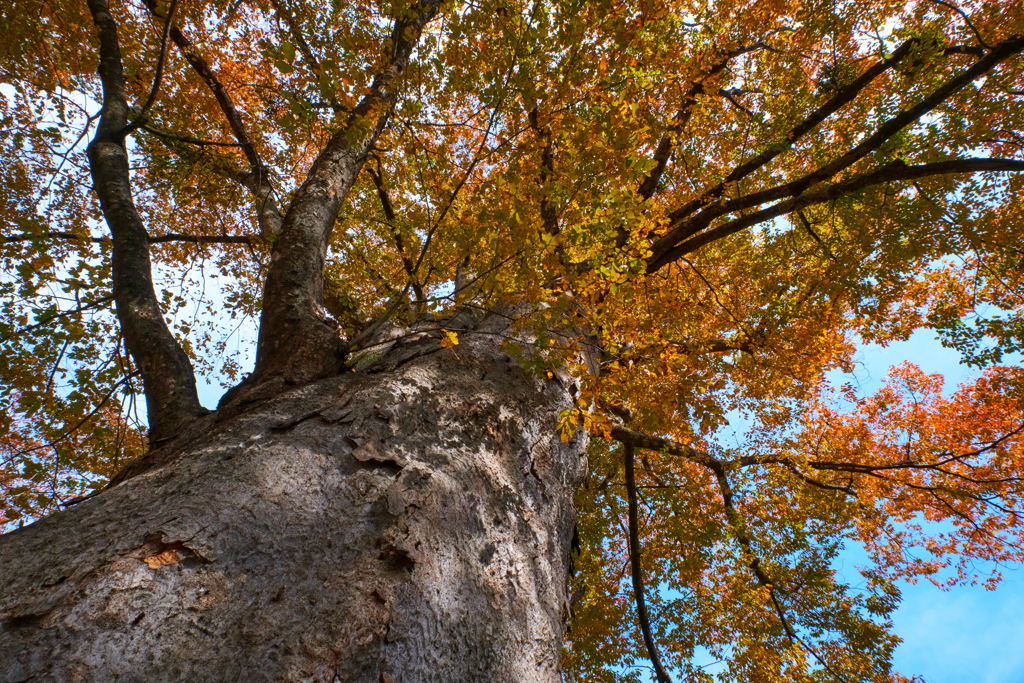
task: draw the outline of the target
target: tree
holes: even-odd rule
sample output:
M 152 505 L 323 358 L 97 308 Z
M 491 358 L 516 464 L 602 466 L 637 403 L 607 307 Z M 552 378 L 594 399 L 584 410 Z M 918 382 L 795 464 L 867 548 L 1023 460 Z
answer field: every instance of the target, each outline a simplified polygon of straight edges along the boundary
M 566 0 L 382 3 L 300 0 L 21 0 L 2 9 L 3 322 L 2 521 L 43 518 L 0 538 L 0 680 L 412 680 L 712 680 L 695 653 L 722 660 L 723 680 L 894 681 L 890 622 L 902 577 L 957 584 L 1000 577 L 979 568 L 1021 561 L 1024 375 L 1002 357 L 1024 348 L 1022 253 L 1024 8 L 1017 2 L 575 2 Z M 911 364 L 894 369 L 884 389 L 868 397 L 828 379 L 851 364 L 858 339 L 885 344 L 929 327 L 981 374 L 951 394 Z M 858 585 L 844 585 L 832 563 L 850 543 L 864 543 L 873 559 Z M 259 318 L 252 373 L 225 333 L 245 318 Z M 213 412 L 200 404 L 195 372 L 231 387 Z

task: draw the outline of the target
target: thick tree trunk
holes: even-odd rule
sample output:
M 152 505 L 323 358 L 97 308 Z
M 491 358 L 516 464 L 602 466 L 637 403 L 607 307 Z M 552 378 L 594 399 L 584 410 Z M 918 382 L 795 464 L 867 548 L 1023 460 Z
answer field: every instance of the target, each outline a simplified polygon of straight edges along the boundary
M 433 334 L 407 337 L 360 361 L 361 370 L 322 380 L 235 413 L 205 416 L 161 464 L 67 510 L 0 538 L 0 681 L 364 681 L 368 683 L 438 681 L 558 681 L 566 606 L 566 577 L 575 519 L 571 499 L 586 470 L 581 438 L 563 445 L 554 432 L 556 417 L 572 400 L 558 379 L 531 378 L 499 350 L 500 329 L 483 322 L 453 349 L 442 349 Z

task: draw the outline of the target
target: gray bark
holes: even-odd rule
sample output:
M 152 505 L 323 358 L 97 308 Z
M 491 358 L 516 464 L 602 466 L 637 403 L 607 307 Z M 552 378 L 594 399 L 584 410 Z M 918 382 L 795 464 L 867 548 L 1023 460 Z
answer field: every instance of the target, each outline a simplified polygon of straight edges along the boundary
M 0 681 L 364 681 L 369 683 L 439 681 L 559 681 L 570 545 L 574 530 L 572 496 L 585 474 L 584 436 L 563 444 L 554 432 L 558 412 L 573 405 L 569 390 L 560 380 L 529 376 L 498 348 L 504 326 L 493 316 L 460 333 L 461 345 L 442 350 L 436 332 L 422 332 L 364 352 L 356 368 L 274 397 L 201 418 L 165 452 L 150 454 L 150 468 L 63 512 L 0 538 Z

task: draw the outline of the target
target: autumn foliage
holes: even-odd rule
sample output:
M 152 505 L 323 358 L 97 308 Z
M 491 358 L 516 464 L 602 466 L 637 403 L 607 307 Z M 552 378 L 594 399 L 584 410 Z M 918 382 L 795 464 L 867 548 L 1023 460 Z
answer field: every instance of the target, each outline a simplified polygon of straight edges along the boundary
M 590 479 L 579 495 L 580 537 L 565 666 L 578 681 L 646 680 L 650 649 L 639 634 L 630 579 L 627 506 L 636 501 L 653 645 L 676 680 L 797 681 L 904 681 L 888 664 L 899 638 L 888 629 L 903 578 L 996 586 L 999 568 L 1024 560 L 1024 374 L 1005 363 L 1024 347 L 1024 181 L 1024 6 L 1012 0 L 825 3 L 795 0 L 661 2 L 544 0 L 425 3 L 325 0 L 19 0 L 0 9 L 0 406 L 0 524 L 43 516 L 95 489 L 146 448 L 141 365 L 114 313 L 113 250 L 85 154 L 102 117 L 96 9 L 109 6 L 121 44 L 133 199 L 148 233 L 157 297 L 171 331 L 205 383 L 229 387 L 248 372 L 269 268 L 287 248 L 288 216 L 310 187 L 306 176 L 326 145 L 367 143 L 326 245 L 321 318 L 348 344 L 382 318 L 399 323 L 512 301 L 531 311 L 519 321 L 534 345 L 509 351 L 534 371 L 578 381 L 577 407 L 560 418 L 565 439 L 582 429 L 591 434 Z M 882 390 L 867 396 L 834 380 L 852 367 L 858 343 L 899 341 L 926 327 L 977 370 L 976 379 L 956 389 L 908 364 L 893 368 Z M 849 585 L 835 571 L 837 556 L 860 543 L 872 560 Z M 391 104 L 380 80 L 407 41 L 415 41 Z M 624 443 L 636 448 L 635 486 L 625 485 Z M 439 327 L 446 347 L 457 350 L 458 333 Z

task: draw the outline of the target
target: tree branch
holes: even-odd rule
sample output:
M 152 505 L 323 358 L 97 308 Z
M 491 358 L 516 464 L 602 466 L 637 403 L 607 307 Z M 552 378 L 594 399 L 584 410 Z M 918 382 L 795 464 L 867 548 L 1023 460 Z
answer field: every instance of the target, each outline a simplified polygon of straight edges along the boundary
M 772 606 L 790 643 L 798 644 L 805 650 L 827 671 L 839 681 L 848 680 L 830 666 L 826 660 L 820 656 L 816 650 L 802 640 L 790 623 L 784 606 L 777 595 L 778 587 L 769 577 L 762 566 L 760 558 L 753 548 L 753 542 L 747 531 L 747 524 L 735 506 L 733 493 L 724 467 L 719 462 L 712 467 L 719 488 L 727 521 L 737 541 L 749 561 L 748 566 L 759 584 L 768 591 Z
M 199 146 L 207 146 L 226 147 L 237 148 L 242 146 L 238 143 L 230 143 L 204 140 L 188 136 L 174 134 L 166 131 L 162 131 L 148 124 L 140 126 L 142 129 L 156 136 L 167 140 Z
M 726 223 L 696 235 L 667 251 L 659 258 L 649 262 L 647 272 L 651 273 L 666 265 L 706 245 L 747 228 L 804 208 L 837 199 L 874 185 L 898 181 L 912 180 L 930 176 L 955 173 L 998 172 L 1024 172 L 1024 160 L 981 158 L 977 159 L 961 159 L 909 166 L 901 161 L 893 162 L 875 170 L 857 175 L 840 182 L 792 198 Z
M 722 58 L 696 80 L 691 85 L 681 98 L 680 106 L 671 123 L 660 140 L 652 159 L 657 163 L 643 181 L 636 192 L 645 200 L 649 199 L 655 192 L 676 146 L 677 138 L 685 127 L 697 102 L 697 96 L 705 92 L 705 83 L 723 71 L 734 58 L 769 46 L 762 40 L 752 45 L 742 46 L 726 53 Z
M 676 245 L 705 229 L 718 217 L 757 206 L 764 203 L 800 194 L 812 186 L 836 175 L 879 148 L 894 135 L 932 110 L 961 89 L 1012 56 L 1024 50 L 1024 37 L 1014 37 L 1000 43 L 969 67 L 941 85 L 922 101 L 887 120 L 870 136 L 838 158 L 794 181 L 732 200 L 708 201 L 721 196 L 728 182 L 736 182 L 777 156 L 782 150 L 769 150 L 734 170 L 724 181 L 710 190 L 702 197 L 669 214 L 671 229 L 652 243 L 652 255 L 648 260 L 648 272 L 654 272 L 674 258 L 667 255 Z M 796 140 L 845 103 L 852 100 L 878 74 L 894 65 L 893 57 L 875 66 L 834 98 L 791 131 L 790 136 L 798 133 Z M 909 50 L 908 42 L 899 48 Z M 692 214 L 703 207 L 700 213 Z
M 788 458 L 743 456 L 729 460 L 721 460 L 691 447 L 666 439 L 616 426 L 612 428 L 610 435 L 613 440 L 643 448 L 681 457 L 714 471 L 718 469 L 726 470 L 751 466 L 780 465 L 788 469 L 808 483 L 822 488 L 826 488 L 851 495 L 856 495 L 850 485 L 838 486 L 810 479 L 800 470 L 800 465 L 821 472 L 838 472 L 880 477 L 880 473 L 894 471 L 934 471 L 975 484 L 1014 483 L 1023 479 L 1014 477 L 978 479 L 943 468 L 950 463 L 965 463 L 971 458 L 990 452 L 1012 438 L 1024 433 L 1024 424 L 971 451 L 960 453 L 942 452 L 938 458 L 928 462 L 910 461 L 895 463 L 859 463 L 813 460 L 799 461 Z M 631 417 L 627 409 L 605 403 L 604 408 L 624 419 Z M 913 486 L 906 482 L 886 479 L 897 484 Z
M 790 623 L 783 605 L 776 594 L 777 587 L 765 571 L 753 546 L 753 542 L 746 530 L 746 523 L 734 504 L 734 497 L 726 472 L 730 467 L 758 463 L 754 458 L 743 458 L 733 461 L 723 461 L 689 447 L 666 440 L 616 426 L 612 430 L 612 438 L 622 442 L 626 450 L 626 485 L 630 503 L 630 554 L 633 561 L 633 540 L 639 537 L 635 523 L 636 487 L 633 472 L 633 450 L 634 446 L 681 456 L 712 470 L 720 492 L 727 521 L 748 562 L 748 566 L 759 584 L 768 590 L 772 605 L 787 637 L 791 643 L 797 643 L 831 674 L 841 681 L 845 679 L 831 668 L 816 651 L 801 639 Z M 633 564 L 634 592 L 642 596 L 642 581 L 637 560 Z M 656 669 L 660 672 L 660 662 L 655 661 L 657 656 L 649 637 L 649 624 L 643 634 Z M 636 540 L 636 557 L 639 558 L 639 541 Z M 638 614 L 641 614 L 641 604 L 638 600 Z M 646 619 L 646 611 L 644 607 L 642 619 Z M 641 582 L 639 591 L 636 585 Z
M 128 107 L 117 27 L 105 0 L 86 0 L 99 34 L 100 48 L 99 73 L 103 88 L 103 109 L 95 136 L 86 150 L 96 193 L 112 236 L 112 264 L 113 290 L 117 314 L 126 345 L 141 373 L 146 397 L 151 445 L 175 436 L 196 416 L 203 412 L 197 395 L 194 375 L 190 361 L 165 324 L 153 286 L 149 249 L 149 237 L 134 204 L 124 132 L 127 124 Z
M 944 0 L 929 0 L 932 2 L 941 5 L 950 9 L 957 13 L 965 22 L 974 35 L 979 44 L 986 50 L 992 50 L 992 46 L 987 43 L 970 18 L 965 12 L 955 5 Z
M 611 438 L 629 445 L 682 457 L 695 463 L 710 467 L 719 461 L 711 456 L 694 448 L 665 439 L 635 431 L 621 426 L 614 426 L 611 431 Z
M 206 61 L 197 51 L 192 43 L 173 22 L 169 22 L 171 39 L 178 47 L 183 56 L 193 69 L 204 81 L 217 100 L 235 137 L 252 166 L 262 168 L 262 163 L 255 147 L 227 90 Z M 145 0 L 146 6 L 155 17 L 167 19 L 159 13 L 157 0 Z
M 418 279 L 416 266 L 407 253 L 403 237 L 400 232 L 394 224 L 397 217 L 383 178 L 382 172 L 369 166 L 367 170 L 376 188 L 386 219 L 392 229 L 392 233 L 402 264 L 414 293 L 418 301 L 424 301 L 425 295 L 422 287 Z
M 58 311 L 32 324 L 21 328 L 6 336 L 0 335 L 0 341 L 16 337 L 27 333 L 45 326 L 54 321 L 60 318 L 72 315 L 80 314 L 86 311 L 98 308 L 112 301 L 115 298 L 111 295 L 94 300 L 81 303 L 74 308 Z
M 164 235 L 154 236 L 146 236 L 149 243 L 185 242 L 205 244 L 243 244 L 252 246 L 256 244 L 252 237 L 244 235 L 190 235 L 175 233 L 169 233 Z M 85 241 L 93 243 L 106 243 L 111 241 L 109 237 L 96 237 L 68 232 L 48 231 L 43 233 L 33 234 L 29 233 L 4 236 L 0 236 L 0 243 L 10 243 L 40 239 L 60 239 L 74 241 Z
M 284 0 L 270 0 L 270 4 L 274 8 L 276 16 L 284 21 L 292 38 L 295 42 L 304 58 L 318 77 L 322 74 L 322 69 L 320 64 L 306 40 L 294 15 Z M 337 108 L 338 104 L 332 100 L 329 105 L 332 109 Z
M 640 554 L 640 545 L 638 525 L 638 509 L 634 465 L 634 445 L 625 442 L 624 447 L 625 475 L 628 507 L 628 540 L 632 582 L 638 619 L 648 656 L 655 670 L 658 683 L 673 683 L 664 668 L 652 636 L 649 617 L 646 606 Z
M 254 380 L 281 375 L 287 382 L 302 383 L 337 372 L 341 367 L 346 348 L 337 333 L 323 322 L 321 313 L 324 284 L 323 272 L 329 240 L 339 211 L 375 142 L 386 124 L 390 111 L 397 99 L 399 81 L 425 26 L 439 12 L 440 0 L 423 0 L 403 10 L 403 17 L 396 19 L 390 41 L 391 53 L 383 68 L 376 74 L 367 92 L 339 130 L 334 133 L 314 163 L 285 216 L 266 281 Z
M 149 94 L 140 109 L 137 118 L 131 123 L 126 126 L 125 133 L 133 131 L 148 121 L 150 111 L 156 100 L 162 80 L 169 45 L 168 40 L 173 18 L 178 5 L 178 0 L 172 0 L 166 18 L 162 35 L 159 55 L 155 71 L 154 80 Z
M 548 183 L 554 176 L 554 149 L 550 128 L 540 125 L 539 105 L 535 105 L 528 113 L 528 118 L 530 127 L 541 144 L 541 162 L 537 182 L 540 188 L 541 196 L 539 206 L 542 228 L 544 232 L 553 237 L 559 235 L 561 231 L 557 210 L 555 204 L 548 195 Z M 555 241 L 554 252 L 560 262 L 567 267 L 571 268 L 563 244 Z M 616 243 L 618 247 L 623 246 L 628 238 L 628 232 L 621 226 L 617 226 L 618 237 Z
M 701 196 L 669 214 L 670 221 L 676 223 L 712 201 L 721 197 L 729 184 L 737 182 L 764 166 L 789 149 L 805 135 L 853 100 L 862 92 L 880 75 L 893 67 L 908 54 L 917 41 L 909 40 L 900 45 L 889 58 L 876 63 L 851 83 L 837 92 L 826 102 L 791 129 L 785 138 L 736 168 L 722 181 L 708 190 Z M 655 250 L 662 248 L 664 243 L 680 239 L 676 234 L 676 229 L 671 229 L 653 245 Z
M 530 126 L 541 143 L 541 168 L 538 179 L 542 194 L 540 205 L 540 211 L 543 227 L 546 233 L 553 236 L 560 234 L 560 228 L 557 213 L 554 205 L 547 196 L 546 187 L 548 181 L 554 176 L 554 153 L 550 130 L 546 127 L 540 127 L 538 104 L 528 114 Z
M 250 169 L 249 173 L 239 173 L 231 177 L 251 192 L 257 202 L 257 219 L 262 235 L 267 238 L 277 235 L 281 228 L 281 215 L 274 196 L 274 189 L 270 181 L 270 171 L 262 159 L 246 128 L 241 116 L 225 86 L 203 57 L 199 54 L 194 45 L 172 21 L 169 15 L 166 20 L 169 28 L 169 35 L 193 70 L 200 76 L 216 99 L 232 133 L 248 162 Z M 157 0 L 145 0 L 146 6 L 153 15 L 159 17 Z M 180 141 L 198 144 L 194 139 Z
M 96 237 L 64 231 L 46 231 L 41 233 L 26 233 L 0 236 L 0 244 L 12 243 L 42 239 L 59 239 L 77 241 L 85 241 L 95 243 L 100 243 L 109 241 L 109 237 Z
M 184 242 L 202 244 L 240 244 L 254 246 L 255 242 L 252 238 L 246 235 L 190 235 L 175 233 L 169 233 L 164 235 L 150 237 L 149 242 L 151 243 Z

